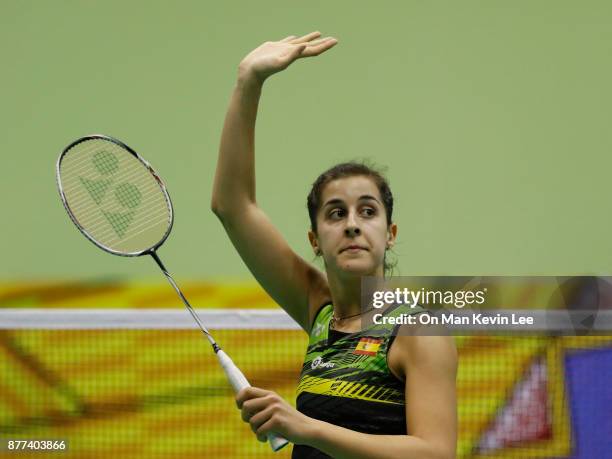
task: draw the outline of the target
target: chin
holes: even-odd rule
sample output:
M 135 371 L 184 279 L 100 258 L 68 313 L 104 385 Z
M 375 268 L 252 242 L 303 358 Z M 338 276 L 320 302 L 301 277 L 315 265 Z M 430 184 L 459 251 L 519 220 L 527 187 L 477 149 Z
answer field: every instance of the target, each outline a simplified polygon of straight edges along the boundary
M 376 268 L 369 263 L 365 263 L 362 261 L 352 260 L 350 261 L 345 261 L 339 264 L 338 268 L 341 273 L 354 276 L 376 276 Z

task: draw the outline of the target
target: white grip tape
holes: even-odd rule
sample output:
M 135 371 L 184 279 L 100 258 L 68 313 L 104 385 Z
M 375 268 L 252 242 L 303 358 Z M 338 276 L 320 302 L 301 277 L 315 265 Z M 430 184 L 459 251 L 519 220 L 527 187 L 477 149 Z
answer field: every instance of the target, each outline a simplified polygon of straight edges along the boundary
M 219 361 L 227 377 L 235 392 L 237 393 L 244 388 L 251 387 L 247 379 L 230 358 L 223 350 L 219 350 L 216 354 Z M 268 441 L 273 451 L 276 452 L 288 444 L 288 440 L 271 432 L 268 436 Z

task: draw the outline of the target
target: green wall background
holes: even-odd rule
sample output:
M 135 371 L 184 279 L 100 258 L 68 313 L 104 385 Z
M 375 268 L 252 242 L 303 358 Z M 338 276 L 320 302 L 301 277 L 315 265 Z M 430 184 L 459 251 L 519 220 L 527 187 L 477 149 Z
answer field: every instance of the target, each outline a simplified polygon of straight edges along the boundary
M 0 152 L 4 167 L 0 190 L 3 207 L 0 280 L 85 279 L 101 277 L 158 278 L 157 267 L 148 259 L 126 260 L 101 252 L 76 231 L 63 209 L 55 186 L 54 167 L 59 152 L 73 139 L 89 133 L 105 133 L 121 139 L 150 161 L 167 183 L 176 211 L 175 228 L 159 255 L 179 279 L 251 278 L 208 206 L 222 123 L 240 59 L 261 42 L 316 30 L 340 39 L 339 45 L 319 58 L 300 61 L 265 84 L 257 133 L 258 200 L 297 252 L 310 259 L 305 198 L 312 180 L 325 168 L 341 160 L 368 157 L 387 168 L 396 200 L 400 239 L 396 249 L 401 274 L 612 274 L 611 195 L 612 95 L 612 4 L 604 1 L 423 1 L 371 2 L 191 1 L 1 1 L 0 44 L 3 55 Z

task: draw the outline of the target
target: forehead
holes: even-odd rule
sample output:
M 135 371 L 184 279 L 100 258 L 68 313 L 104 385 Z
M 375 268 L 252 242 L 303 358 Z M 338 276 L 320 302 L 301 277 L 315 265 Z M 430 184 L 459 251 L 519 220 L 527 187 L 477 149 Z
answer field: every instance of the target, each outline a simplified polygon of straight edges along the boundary
M 381 202 L 380 192 L 374 180 L 366 176 L 350 176 L 336 179 L 326 184 L 322 191 L 321 198 L 321 202 L 323 205 L 328 201 L 334 199 L 339 199 L 346 202 L 355 202 L 362 196 L 367 195 L 372 196 Z

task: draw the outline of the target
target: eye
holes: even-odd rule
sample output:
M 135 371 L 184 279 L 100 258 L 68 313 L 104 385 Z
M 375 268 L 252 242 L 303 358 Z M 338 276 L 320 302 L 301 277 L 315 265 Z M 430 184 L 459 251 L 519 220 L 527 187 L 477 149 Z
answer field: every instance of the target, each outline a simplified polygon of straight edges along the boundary
M 345 212 L 343 209 L 339 208 L 334 208 L 336 209 L 333 209 L 329 212 L 328 217 L 332 219 L 338 219 L 342 218 L 345 214 Z
M 372 217 L 376 215 L 376 209 L 371 207 L 363 207 L 361 210 L 361 214 L 367 217 Z

